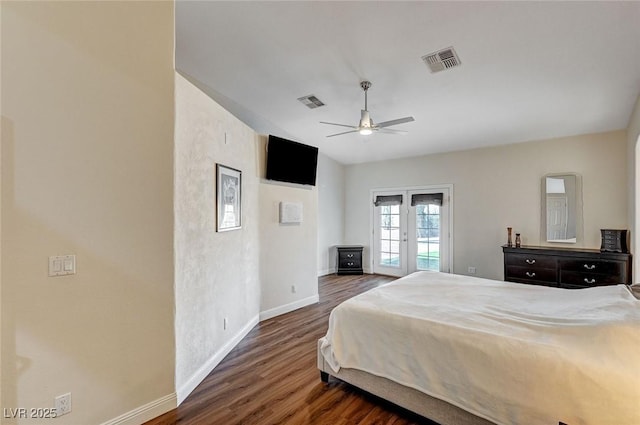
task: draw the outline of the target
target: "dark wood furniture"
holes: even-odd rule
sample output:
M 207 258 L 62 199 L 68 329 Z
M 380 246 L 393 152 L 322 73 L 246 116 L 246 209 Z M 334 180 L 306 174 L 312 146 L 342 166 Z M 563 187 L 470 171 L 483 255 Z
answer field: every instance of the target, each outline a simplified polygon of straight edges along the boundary
M 363 274 L 362 258 L 363 246 L 353 245 L 346 246 L 337 246 L 337 274 L 340 275 L 355 274 L 359 275 Z
M 632 281 L 631 274 L 631 253 L 603 252 L 593 249 L 550 247 L 524 246 L 517 248 L 503 245 L 504 259 L 504 277 L 506 281 L 574 289 L 608 285 L 625 284 L 630 285 Z
M 627 230 L 609 229 L 601 229 L 601 251 L 605 252 L 615 252 L 628 253 L 627 240 Z

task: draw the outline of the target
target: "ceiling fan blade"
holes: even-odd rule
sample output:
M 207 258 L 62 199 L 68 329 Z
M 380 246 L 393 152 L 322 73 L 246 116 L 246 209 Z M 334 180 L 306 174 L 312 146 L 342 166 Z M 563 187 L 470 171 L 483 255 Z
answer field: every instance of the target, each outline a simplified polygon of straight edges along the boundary
M 358 129 L 356 129 L 354 130 L 348 131 L 339 133 L 326 136 L 327 137 L 332 137 L 346 134 L 350 133 L 354 133 L 358 132 Z
M 403 118 L 398 119 L 382 122 L 377 124 L 376 127 L 381 128 L 387 127 L 404 123 L 406 123 L 414 121 L 414 117 L 405 117 Z
M 322 121 L 319 123 L 330 125 L 345 127 L 354 129 L 358 129 L 358 127 L 357 126 L 341 124 L 328 122 L 322 122 Z
M 403 135 L 408 134 L 408 131 L 402 130 L 393 129 L 385 128 L 377 128 L 379 129 L 374 129 L 382 133 L 392 134 L 396 134 Z

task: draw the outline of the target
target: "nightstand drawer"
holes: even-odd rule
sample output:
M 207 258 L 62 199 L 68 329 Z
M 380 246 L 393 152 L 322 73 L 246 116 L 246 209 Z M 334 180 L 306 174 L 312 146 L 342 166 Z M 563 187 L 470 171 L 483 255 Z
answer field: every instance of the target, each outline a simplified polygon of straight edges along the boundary
M 345 251 L 340 250 L 338 254 L 338 257 L 340 261 L 351 261 L 357 258 L 361 258 L 361 253 L 362 251 L 353 250 L 349 250 Z
M 341 258 L 339 261 L 339 268 L 361 268 L 361 259 L 359 255 L 357 258 Z

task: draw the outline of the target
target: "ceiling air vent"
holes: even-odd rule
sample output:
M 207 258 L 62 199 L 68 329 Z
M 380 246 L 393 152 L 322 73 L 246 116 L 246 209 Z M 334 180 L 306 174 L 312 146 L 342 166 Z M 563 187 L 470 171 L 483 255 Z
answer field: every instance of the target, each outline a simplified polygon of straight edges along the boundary
M 326 105 L 321 101 L 314 95 L 309 95 L 302 97 L 298 98 L 298 100 L 311 109 L 314 109 Z
M 422 59 L 427 65 L 430 69 L 432 73 L 438 72 L 443 70 L 448 69 L 461 65 L 462 64 L 452 46 L 438 51 L 433 53 L 428 54 L 422 57 Z

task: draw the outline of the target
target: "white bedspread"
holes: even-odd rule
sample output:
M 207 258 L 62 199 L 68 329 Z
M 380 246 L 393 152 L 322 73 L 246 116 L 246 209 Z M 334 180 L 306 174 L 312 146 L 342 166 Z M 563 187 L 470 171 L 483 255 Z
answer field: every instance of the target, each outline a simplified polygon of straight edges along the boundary
M 640 425 L 640 303 L 624 285 L 570 290 L 512 283 L 434 272 L 418 272 L 347 300 L 332 311 L 327 334 L 322 342 L 321 352 L 336 372 L 342 367 L 362 370 L 422 391 L 499 424 L 530 425 L 557 425 L 559 421 L 572 425 Z

